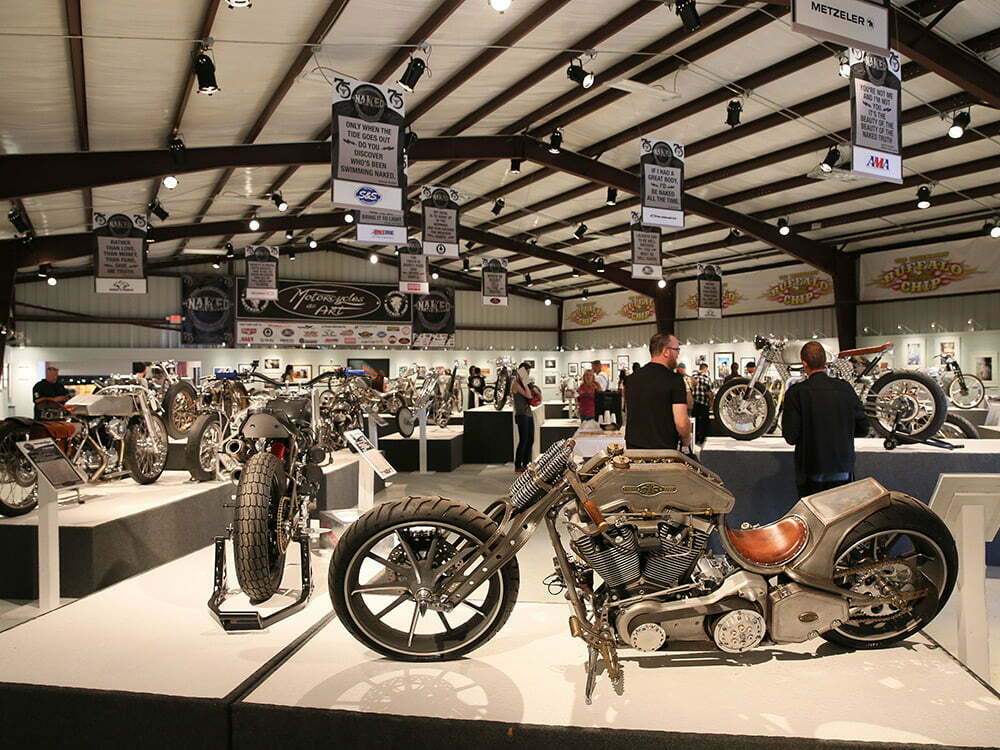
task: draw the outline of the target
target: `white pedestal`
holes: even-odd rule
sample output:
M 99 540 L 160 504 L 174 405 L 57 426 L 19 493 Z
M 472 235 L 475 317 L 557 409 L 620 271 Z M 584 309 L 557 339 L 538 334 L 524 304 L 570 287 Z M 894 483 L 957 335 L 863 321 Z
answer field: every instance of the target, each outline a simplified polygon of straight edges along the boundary
M 419 411 L 418 418 L 419 425 L 418 429 L 419 451 L 419 473 L 424 474 L 428 473 L 427 466 L 427 408 L 426 406 Z
M 38 605 L 40 612 L 46 612 L 58 607 L 60 602 L 60 573 L 58 507 L 58 493 L 39 471 L 36 471 L 38 486 L 38 589 L 39 596 Z

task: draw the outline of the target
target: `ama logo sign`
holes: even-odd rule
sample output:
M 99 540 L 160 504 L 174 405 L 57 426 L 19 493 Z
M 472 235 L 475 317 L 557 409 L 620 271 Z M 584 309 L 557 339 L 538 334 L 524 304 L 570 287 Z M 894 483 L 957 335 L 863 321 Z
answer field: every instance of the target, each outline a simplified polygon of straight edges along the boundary
M 890 163 L 889 159 L 883 156 L 879 156 L 874 154 L 870 154 L 868 160 L 867 165 L 869 168 L 882 170 L 888 172 L 890 169 Z
M 373 205 L 379 203 L 383 197 L 376 188 L 369 186 L 360 186 L 355 192 L 355 197 L 362 203 L 368 205 Z

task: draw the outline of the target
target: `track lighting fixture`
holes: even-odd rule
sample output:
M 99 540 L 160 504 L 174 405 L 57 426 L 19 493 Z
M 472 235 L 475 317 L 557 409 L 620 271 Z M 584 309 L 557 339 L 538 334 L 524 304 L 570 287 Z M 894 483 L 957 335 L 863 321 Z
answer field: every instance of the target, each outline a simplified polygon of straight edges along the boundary
M 25 235 L 30 234 L 31 228 L 23 214 L 16 208 L 12 208 L 8 214 L 8 219 L 15 229 L 18 234 Z
M 834 171 L 833 170 L 839 162 L 841 157 L 840 150 L 835 146 L 831 146 L 826 155 L 820 164 L 821 171 L 828 173 Z
M 465 257 L 462 260 L 463 271 L 465 272 L 469 272 L 470 270 L 470 262 L 469 258 Z
M 290 251 L 288 254 L 288 260 L 293 263 L 296 259 L 296 255 L 295 251 Z
M 394 256 L 399 256 L 399 248 L 397 247 L 395 248 L 394 249 Z
M 244 8 L 248 8 L 252 7 L 252 0 L 226 0 L 227 4 L 230 9 Z
M 586 302 L 589 298 L 589 291 L 588 289 L 584 289 L 582 293 L 582 301 Z
M 850 65 L 848 56 L 844 53 L 840 53 L 838 56 L 838 76 L 845 78 L 850 78 Z
M 293 240 L 294 236 L 294 232 L 290 229 L 289 229 L 285 231 L 285 237 L 286 241 L 289 241 Z
M 439 274 L 436 270 L 431 273 L 431 277 L 434 281 L 435 280 L 439 279 Z
M 605 273 L 605 259 L 601 256 L 595 257 L 596 272 L 600 274 Z
M 214 260 L 211 265 L 212 265 L 212 268 L 217 270 L 221 268 L 221 264 L 218 260 Z
M 180 135 L 174 135 L 168 142 L 168 149 L 172 154 L 176 161 L 182 155 L 185 149 L 184 141 Z
M 588 229 L 585 224 L 581 223 L 578 227 L 574 232 L 575 237 L 581 240 L 586 233 Z
M 571 274 L 573 278 L 579 278 L 580 274 L 580 270 L 574 267 L 572 270 Z
M 530 273 L 526 273 L 524 278 L 525 284 L 527 287 L 531 287 L 533 283 Z
M 274 204 L 279 212 L 285 212 L 288 208 L 288 204 L 283 199 L 280 192 L 275 192 L 271 194 L 271 199 Z
M 742 233 L 736 228 L 731 228 L 725 240 L 726 244 L 728 244 L 739 239 Z
M 549 145 L 548 149 L 549 153 L 554 154 L 560 153 L 563 137 L 560 130 L 556 128 L 549 137 Z
M 417 83 L 425 71 L 427 66 L 425 61 L 421 58 L 414 55 L 411 56 L 402 76 L 398 79 L 397 84 L 407 92 L 412 93 Z
M 677 0 L 675 4 L 676 12 L 681 19 L 684 26 L 687 31 L 692 32 L 698 30 L 702 24 L 695 4 L 695 0 Z
M 727 114 L 725 123 L 731 127 L 735 127 L 741 123 L 741 115 L 743 108 L 741 101 L 738 99 L 732 99 L 727 106 Z
M 552 305 L 552 301 L 551 298 L 546 297 L 544 301 L 544 303 L 546 306 L 550 306 Z
M 916 204 L 918 209 L 925 209 L 931 207 L 931 187 L 927 185 L 923 185 L 918 188 L 917 193 L 917 200 Z
M 791 228 L 787 218 L 782 217 L 778 219 L 777 226 L 779 234 L 783 236 L 788 236 L 791 232 Z
M 176 188 L 178 184 L 178 178 L 173 175 L 167 175 L 162 178 L 162 183 L 164 188 L 168 190 L 172 190 Z
M 355 219 L 353 212 L 344 212 L 344 223 L 349 224 L 354 223 Z
M 154 199 L 147 207 L 149 213 L 157 217 L 160 221 L 164 221 L 169 217 L 169 213 L 164 209 L 158 199 Z
M 233 244 L 230 242 L 226 242 L 224 246 L 225 252 L 226 250 L 225 257 L 226 260 L 235 260 L 236 256 L 235 250 Z
M 510 162 L 510 168 L 509 170 L 511 174 L 520 174 L 521 170 L 521 165 L 523 160 L 519 158 L 512 158 Z
M 50 286 L 56 286 L 58 283 L 58 279 L 54 276 L 49 276 L 46 281 L 46 283 Z
M 248 226 L 249 230 L 255 232 L 259 230 L 261 225 L 260 222 L 255 214 L 248 222 Z
M 318 243 L 311 235 L 307 239 L 307 246 L 311 249 L 315 249 L 318 247 Z
M 47 263 L 43 263 L 38 266 L 37 276 L 42 279 L 46 279 L 49 275 L 51 270 L 51 265 Z
M 617 201 L 618 190 L 613 187 L 608 187 L 607 190 L 606 205 L 611 206 L 616 205 Z
M 992 221 L 987 220 L 984 225 L 984 234 L 995 239 L 1000 239 L 1000 216 L 996 216 Z
M 197 83 L 197 92 L 201 94 L 212 95 L 220 90 L 215 75 L 216 68 L 213 59 L 207 54 L 208 48 L 206 45 L 194 59 L 194 66 Z
M 489 4 L 491 8 L 499 13 L 502 13 L 510 8 L 513 0 L 489 0 Z
M 967 111 L 963 111 L 955 114 L 952 120 L 952 123 L 948 130 L 948 136 L 953 139 L 960 139 L 964 134 L 965 130 L 969 125 L 971 121 L 971 114 Z
M 585 89 L 591 88 L 595 81 L 595 74 L 584 69 L 582 63 L 582 59 L 577 58 L 577 60 L 570 64 L 567 70 L 567 77 Z
M 503 209 L 505 205 L 505 200 L 502 198 L 497 198 L 494 202 L 491 211 L 495 216 L 499 215 Z
M 418 142 L 419 138 L 417 134 L 411 129 L 407 128 L 404 136 L 403 149 L 407 152 Z
M 662 278 L 658 280 L 657 285 L 660 289 L 666 288 L 667 284 L 666 280 Z
M 474 248 L 474 244 L 475 244 L 472 240 L 468 240 L 465 244 L 466 249 L 470 250 L 470 251 Z

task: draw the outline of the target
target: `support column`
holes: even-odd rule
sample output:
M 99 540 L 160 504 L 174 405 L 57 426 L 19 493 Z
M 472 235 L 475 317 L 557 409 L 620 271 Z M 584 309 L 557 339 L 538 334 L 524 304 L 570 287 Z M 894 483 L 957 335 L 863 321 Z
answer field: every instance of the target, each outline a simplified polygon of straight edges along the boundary
M 0 255 L 0 369 L 3 366 L 7 339 L 14 331 L 15 280 L 18 268 L 18 253 L 5 253 Z
M 836 259 L 836 267 L 833 276 L 836 324 L 837 328 L 837 335 L 840 351 L 856 348 L 857 330 L 858 281 L 857 275 L 858 257 L 839 252 Z
M 657 329 L 658 333 L 675 332 L 676 302 L 676 281 L 669 279 L 665 288 L 661 289 L 654 285 L 652 294 L 654 305 Z

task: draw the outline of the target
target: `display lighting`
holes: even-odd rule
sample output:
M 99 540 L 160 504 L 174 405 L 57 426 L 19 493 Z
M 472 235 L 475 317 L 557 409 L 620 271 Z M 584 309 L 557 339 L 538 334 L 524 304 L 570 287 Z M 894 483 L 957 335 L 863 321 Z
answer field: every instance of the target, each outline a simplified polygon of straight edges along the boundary
M 248 227 L 250 231 L 258 231 L 261 225 L 256 215 L 254 215 L 248 222 Z
M 494 202 L 491 211 L 493 215 L 498 216 L 502 211 L 505 205 L 505 200 L 502 198 L 497 198 Z
M 589 228 L 584 224 L 582 222 L 574 232 L 575 237 L 581 240 Z
M 741 237 L 741 232 L 735 228 L 731 228 L 725 240 L 726 244 L 737 240 Z
M 16 208 L 12 208 L 8 213 L 8 220 L 14 227 L 18 234 L 27 235 L 31 233 L 31 227 L 24 215 Z
M 527 287 L 531 287 L 533 283 L 530 273 L 526 273 L 524 278 L 525 284 Z
M 403 149 L 407 152 L 418 142 L 419 138 L 417 134 L 413 130 L 408 128 L 405 133 L 403 143 Z
M 1000 216 L 996 216 L 992 222 L 988 220 L 984 225 L 984 233 L 990 237 L 996 239 L 1000 239 Z
M 397 247 L 395 248 L 394 249 L 394 256 L 398 256 L 399 254 L 399 248 Z
M 580 270 L 574 267 L 572 270 L 571 274 L 573 278 L 579 278 L 580 274 Z
M 600 256 L 595 258 L 596 273 L 602 274 L 605 273 L 605 259 Z
M 48 278 L 51 270 L 51 265 L 47 263 L 39 264 L 37 275 L 39 278 L 44 279 Z
M 348 212 L 343 213 L 343 219 L 346 224 L 350 224 L 354 223 L 355 219 L 353 212 Z
M 224 249 L 226 250 L 225 259 L 228 260 L 235 260 L 236 256 L 235 250 L 233 245 L 230 241 L 224 244 Z
M 657 285 L 660 289 L 666 288 L 667 284 L 666 280 L 662 278 L 658 280 Z
M 820 169 L 824 172 L 831 173 L 839 162 L 841 157 L 840 150 L 835 146 L 831 146 L 826 155 L 820 164 Z
M 742 103 L 737 99 L 732 99 L 727 106 L 727 112 L 725 124 L 734 127 L 741 124 L 741 115 L 743 108 Z
M 563 139 L 562 133 L 558 128 L 552 132 L 549 138 L 549 144 L 548 149 L 549 153 L 554 154 L 560 153 Z
M 226 0 L 227 4 L 230 9 L 244 8 L 248 8 L 252 7 L 252 0 Z
M 283 199 L 280 192 L 275 192 L 271 194 L 271 199 L 274 204 L 279 212 L 285 212 L 288 208 L 288 204 Z
M 431 278 L 435 280 L 437 280 L 439 278 L 439 274 L 437 271 L 433 271 L 431 274 Z
M 511 174 L 520 174 L 521 170 L 521 165 L 523 160 L 518 158 L 512 158 L 510 162 L 510 168 L 509 170 Z
M 162 184 L 164 188 L 168 190 L 172 190 L 176 188 L 179 182 L 177 177 L 173 175 L 167 175 L 162 178 Z
M 931 205 L 931 190 L 930 186 L 925 185 L 919 187 L 917 191 L 917 199 L 916 204 L 919 209 L 928 209 Z
M 293 240 L 294 236 L 294 232 L 290 229 L 289 229 L 285 231 L 285 237 L 286 241 L 289 241 Z
M 157 217 L 160 221 L 164 221 L 169 217 L 169 213 L 163 207 L 158 199 L 154 199 L 147 207 L 149 213 Z
M 606 205 L 613 206 L 617 204 L 618 189 L 612 187 L 607 187 Z
M 370 254 L 369 258 L 369 262 L 374 265 L 379 263 L 379 258 L 378 254 L 374 252 Z
M 777 224 L 778 231 L 780 235 L 785 236 L 789 235 L 792 231 L 787 218 L 779 218 Z
M 397 84 L 407 92 L 412 93 L 417 83 L 425 71 L 427 66 L 425 61 L 421 58 L 414 55 L 410 57 L 407 65 L 402 76 L 398 79 Z
M 168 142 L 168 149 L 172 154 L 175 160 L 179 159 L 185 150 L 185 145 L 181 135 L 174 135 Z
M 307 239 L 307 244 L 310 249 L 316 249 L 318 246 L 318 242 L 310 235 Z
M 217 260 L 216 260 L 212 262 L 212 268 L 217 270 L 221 268 L 221 263 Z
M 201 94 L 210 95 L 220 91 L 215 75 L 216 67 L 213 60 L 207 53 L 207 47 L 204 47 L 194 60 L 194 66 L 197 83 L 197 92 Z
M 588 289 L 584 289 L 582 295 L 582 301 L 586 302 L 589 298 L 589 291 Z
M 701 21 L 695 4 L 695 0 L 677 0 L 675 6 L 677 15 L 679 16 L 686 30 L 690 32 L 698 30 L 701 26 Z
M 488 0 L 491 8 L 499 13 L 502 13 L 510 8 L 513 0 Z
M 474 247 L 475 243 L 471 240 L 470 240 L 465 243 L 465 247 L 469 250 L 471 251 Z
M 462 261 L 463 271 L 468 272 L 470 271 L 470 263 L 469 258 L 466 257 L 462 259 Z
M 58 279 L 54 276 L 49 276 L 46 281 L 46 283 L 50 286 L 56 286 L 58 283 Z
M 948 130 L 948 136 L 953 139 L 959 139 L 964 135 L 965 129 L 970 125 L 971 119 L 971 114 L 967 111 L 963 111 L 955 114 L 952 120 L 952 123 Z
M 288 260 L 293 263 L 296 259 L 296 254 L 294 251 L 290 251 L 288 255 Z
M 595 73 L 587 71 L 583 68 L 581 58 L 576 61 L 571 63 L 567 69 L 567 77 L 585 89 L 591 88 L 595 81 Z

